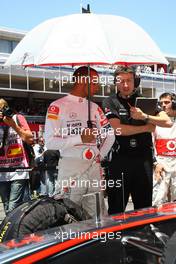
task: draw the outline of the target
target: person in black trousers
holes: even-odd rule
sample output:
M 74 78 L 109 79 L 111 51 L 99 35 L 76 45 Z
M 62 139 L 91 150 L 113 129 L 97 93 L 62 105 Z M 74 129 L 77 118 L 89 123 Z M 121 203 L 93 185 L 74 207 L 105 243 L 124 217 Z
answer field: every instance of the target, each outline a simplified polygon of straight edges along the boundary
M 57 150 L 46 150 L 44 153 L 44 163 L 46 167 L 45 176 L 46 190 L 46 194 L 49 196 L 53 196 L 53 195 L 55 191 L 55 186 L 58 174 L 58 170 L 57 168 L 60 156 L 60 152 Z
M 151 133 L 155 130 L 156 125 L 164 127 L 171 127 L 172 123 L 166 113 L 160 109 L 156 109 L 155 115 L 148 115 L 135 106 L 136 97 L 140 96 L 137 90 L 141 79 L 135 75 L 135 72 L 132 67 L 127 67 L 119 66 L 116 71 L 114 81 L 117 89 L 117 93 L 107 98 L 103 101 L 103 107 L 107 117 L 116 134 L 116 146 L 113 146 L 113 150 L 111 154 L 112 158 L 108 165 L 108 183 L 111 179 L 111 184 L 107 184 L 108 203 L 109 207 L 108 212 L 112 214 L 125 211 L 126 206 L 130 195 L 131 195 L 135 210 L 140 208 L 152 206 L 152 185 L 153 163 L 153 150 L 152 137 Z

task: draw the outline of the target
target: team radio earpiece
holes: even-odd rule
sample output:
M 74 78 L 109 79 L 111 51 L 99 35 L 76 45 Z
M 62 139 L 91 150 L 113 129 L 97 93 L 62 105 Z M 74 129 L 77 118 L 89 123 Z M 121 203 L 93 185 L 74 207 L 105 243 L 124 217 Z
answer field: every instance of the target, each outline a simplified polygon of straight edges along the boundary
M 171 108 L 174 110 L 176 110 L 176 94 L 174 93 L 170 93 L 172 102 L 172 104 Z
M 137 88 L 139 87 L 140 83 L 140 75 L 136 75 L 136 73 L 134 73 L 134 87 Z
M 171 93 L 171 97 L 172 101 L 176 101 L 176 94 L 175 93 Z
M 116 69 L 116 70 L 114 74 L 114 84 L 117 84 L 117 76 L 121 73 L 133 73 L 134 79 L 134 87 L 137 88 L 138 88 L 138 87 L 140 84 L 140 75 L 136 75 L 135 71 L 132 67 L 120 66 Z

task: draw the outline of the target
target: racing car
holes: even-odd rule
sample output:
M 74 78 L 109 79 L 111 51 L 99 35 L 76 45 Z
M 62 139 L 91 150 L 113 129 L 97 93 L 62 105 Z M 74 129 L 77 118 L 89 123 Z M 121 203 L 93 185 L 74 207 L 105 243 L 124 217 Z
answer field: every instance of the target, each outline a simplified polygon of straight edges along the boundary
M 158 207 L 153 207 L 141 209 L 104 217 L 99 216 L 94 219 L 89 219 L 65 225 L 57 226 L 36 233 L 28 234 L 23 237 L 6 241 L 0 244 L 0 264 L 8 263 L 23 264 L 31 263 L 70 264 L 74 263 L 95 264 L 119 264 L 123 263 L 142 264 L 157 264 L 162 263 L 172 264 L 176 263 L 176 202 L 166 203 Z

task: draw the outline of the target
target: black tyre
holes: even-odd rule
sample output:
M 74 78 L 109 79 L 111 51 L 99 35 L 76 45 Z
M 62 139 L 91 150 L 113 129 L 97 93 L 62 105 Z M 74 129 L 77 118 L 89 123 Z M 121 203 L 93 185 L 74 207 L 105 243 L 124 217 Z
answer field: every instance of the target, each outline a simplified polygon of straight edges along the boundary
M 29 201 L 23 204 L 16 208 L 10 213 L 5 218 L 0 226 L 0 238 L 1 238 L 0 242 L 4 242 L 8 240 L 14 239 L 21 238 L 25 235 L 49 229 L 49 228 L 64 225 L 70 223 L 88 219 L 90 216 L 79 206 L 70 200 L 68 199 L 62 199 L 56 200 L 52 198 L 47 197 L 43 197 L 36 200 Z
M 168 240 L 164 249 L 164 252 L 160 263 L 163 264 L 176 264 L 176 232 L 173 233 L 173 234 Z

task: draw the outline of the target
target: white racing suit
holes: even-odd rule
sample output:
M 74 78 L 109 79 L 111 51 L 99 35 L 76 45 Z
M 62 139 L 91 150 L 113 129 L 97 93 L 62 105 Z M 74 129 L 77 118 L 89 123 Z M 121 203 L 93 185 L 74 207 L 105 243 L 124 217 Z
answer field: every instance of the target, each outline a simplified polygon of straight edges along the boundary
M 91 193 L 98 192 L 101 190 L 100 161 L 110 150 L 114 142 L 114 133 L 108 121 L 100 107 L 96 104 L 92 102 L 90 103 L 91 111 L 91 119 L 95 133 L 97 139 L 92 143 L 83 143 L 81 139 L 81 131 L 87 127 L 88 113 L 88 103 L 87 99 L 69 94 L 69 95 L 55 101 L 49 106 L 46 119 L 45 128 L 45 141 L 47 149 L 51 149 L 60 150 L 61 158 L 59 162 L 59 166 L 58 181 L 56 187 L 56 193 L 62 191 L 69 189 L 70 194 L 70 199 L 78 204 L 83 206 L 92 217 L 95 215 L 95 199 L 94 195 L 82 196 Z
M 159 127 L 157 126 L 154 134 L 154 138 L 157 162 L 163 165 L 165 170 L 163 174 L 163 178 L 157 183 L 154 179 L 153 200 L 153 205 L 158 205 L 168 201 L 168 197 L 170 197 L 171 202 L 172 201 L 176 199 L 176 123 L 174 120 L 174 124 L 171 128 L 167 128 Z

